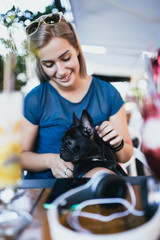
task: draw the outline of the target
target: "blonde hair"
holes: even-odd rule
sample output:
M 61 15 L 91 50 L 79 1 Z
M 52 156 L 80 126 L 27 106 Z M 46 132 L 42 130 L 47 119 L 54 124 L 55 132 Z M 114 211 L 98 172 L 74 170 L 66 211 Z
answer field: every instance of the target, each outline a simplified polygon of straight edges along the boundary
M 43 23 L 41 23 L 41 24 L 35 33 L 30 36 L 29 35 L 29 40 L 30 50 L 35 56 L 37 61 L 36 65 L 36 70 L 39 78 L 41 82 L 47 81 L 50 79 L 44 71 L 42 67 L 37 54 L 39 49 L 47 45 L 50 40 L 55 37 L 63 38 L 64 39 L 68 41 L 79 53 L 78 58 L 80 66 L 80 76 L 82 77 L 86 77 L 87 75 L 86 65 L 84 57 L 79 40 L 76 32 L 72 24 L 68 22 L 63 18 L 60 22 L 53 25 L 47 25 Z

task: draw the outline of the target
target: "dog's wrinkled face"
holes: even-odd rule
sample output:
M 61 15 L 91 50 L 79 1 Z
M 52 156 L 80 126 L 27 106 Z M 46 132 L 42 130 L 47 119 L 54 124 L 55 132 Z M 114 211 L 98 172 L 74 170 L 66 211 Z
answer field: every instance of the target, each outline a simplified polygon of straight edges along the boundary
M 75 114 L 73 114 L 73 123 L 71 127 L 65 133 L 62 139 L 62 145 L 60 149 L 60 157 L 66 161 L 69 161 L 74 162 L 80 159 L 81 158 L 85 158 L 85 156 L 88 156 L 89 152 L 92 151 L 91 142 L 94 135 L 95 131 L 92 119 L 89 114 L 86 110 L 83 110 L 80 120 L 77 118 Z

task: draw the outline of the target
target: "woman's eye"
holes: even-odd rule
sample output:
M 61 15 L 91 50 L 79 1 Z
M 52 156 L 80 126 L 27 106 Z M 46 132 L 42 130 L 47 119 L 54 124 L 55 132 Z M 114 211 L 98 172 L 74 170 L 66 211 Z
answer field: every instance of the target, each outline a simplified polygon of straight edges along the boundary
M 42 60 L 42 65 L 47 68 L 51 68 L 54 64 L 54 62 L 50 61 L 45 61 L 43 62 Z
M 64 60 L 65 62 L 70 60 L 71 57 L 69 56 L 70 57 L 63 58 L 63 62 Z
M 49 63 L 51 64 L 45 64 L 45 67 L 50 68 L 53 66 L 53 63 Z

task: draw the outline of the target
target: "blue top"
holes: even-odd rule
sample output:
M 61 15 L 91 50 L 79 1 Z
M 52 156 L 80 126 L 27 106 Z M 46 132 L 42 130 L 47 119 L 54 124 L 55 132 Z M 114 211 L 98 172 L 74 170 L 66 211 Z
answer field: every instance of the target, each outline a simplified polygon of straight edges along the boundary
M 81 101 L 77 103 L 73 103 L 67 100 L 60 95 L 53 87 L 49 82 L 42 83 L 30 91 L 25 98 L 24 105 L 24 114 L 25 118 L 33 124 L 39 125 L 39 129 L 38 134 L 35 150 L 36 153 L 59 153 L 61 142 L 63 136 L 65 131 L 71 126 L 73 118 L 73 111 L 79 119 L 84 108 L 86 109 L 93 118 L 94 125 L 100 125 L 103 121 L 108 120 L 110 116 L 114 115 L 120 109 L 124 102 L 119 92 L 114 86 L 107 82 L 101 80 L 93 76 L 89 90 Z M 40 172 L 28 172 L 26 178 L 54 178 L 50 170 Z

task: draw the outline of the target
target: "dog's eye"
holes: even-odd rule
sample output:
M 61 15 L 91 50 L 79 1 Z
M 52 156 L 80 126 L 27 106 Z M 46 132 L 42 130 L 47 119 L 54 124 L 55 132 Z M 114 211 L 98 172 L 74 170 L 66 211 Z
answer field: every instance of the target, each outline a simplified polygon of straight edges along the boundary
M 67 140 L 67 144 L 71 146 L 72 144 L 73 146 L 75 141 L 70 139 L 69 139 Z
M 84 133 L 89 133 L 89 130 L 91 129 L 85 128 L 83 129 Z
M 83 128 L 83 131 L 84 135 L 89 136 L 91 133 L 91 129 L 89 128 Z

